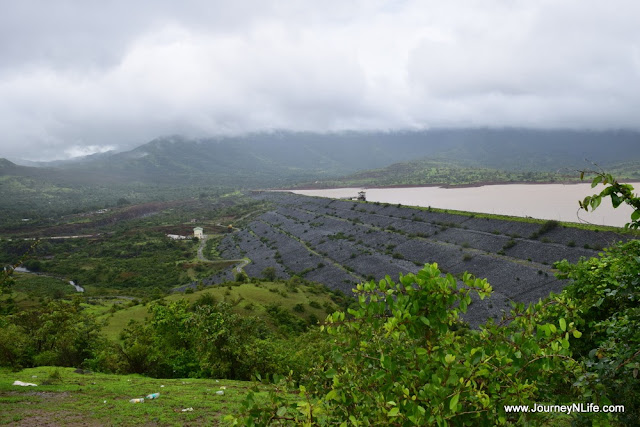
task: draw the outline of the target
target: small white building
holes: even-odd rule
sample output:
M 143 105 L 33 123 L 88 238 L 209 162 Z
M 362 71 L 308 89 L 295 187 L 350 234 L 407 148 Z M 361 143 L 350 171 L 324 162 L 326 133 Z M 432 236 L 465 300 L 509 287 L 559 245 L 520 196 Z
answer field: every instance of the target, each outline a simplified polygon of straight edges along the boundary
M 203 228 L 201 227 L 195 227 L 194 230 L 194 237 L 199 239 L 203 238 Z
M 187 238 L 187 236 L 171 234 L 167 234 L 167 238 L 168 237 L 173 240 L 186 240 Z

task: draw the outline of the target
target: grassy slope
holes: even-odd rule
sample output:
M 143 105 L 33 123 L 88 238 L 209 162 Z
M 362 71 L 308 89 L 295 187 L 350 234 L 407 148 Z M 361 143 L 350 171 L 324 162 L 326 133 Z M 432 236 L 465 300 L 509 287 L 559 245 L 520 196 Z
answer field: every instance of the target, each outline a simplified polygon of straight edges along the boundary
M 235 305 L 233 310 L 241 315 L 258 316 L 268 320 L 269 316 L 264 308 L 271 304 L 279 305 L 283 308 L 306 319 L 312 314 L 318 319 L 323 320 L 327 314 L 325 307 L 330 305 L 332 313 L 336 307 L 331 301 L 329 293 L 322 287 L 300 285 L 297 292 L 288 291 L 283 283 L 264 282 L 260 284 L 249 283 L 236 286 L 215 286 L 189 294 L 182 293 L 169 296 L 164 299 L 173 301 L 183 298 L 193 302 L 205 293 L 209 293 L 215 297 L 217 301 L 225 301 Z M 118 339 L 119 333 L 126 327 L 130 320 L 135 320 L 141 322 L 148 316 L 147 306 L 141 305 L 129 306 L 112 314 L 108 311 L 114 303 L 121 306 L 127 304 L 127 300 L 104 300 L 100 306 L 89 306 L 92 311 L 98 315 L 100 319 L 106 322 L 103 330 L 106 336 L 114 340 Z M 298 304 L 302 304 L 305 311 L 300 313 L 292 310 Z M 315 308 L 308 305 L 312 301 L 316 301 L 323 308 Z M 253 303 L 253 309 L 249 310 L 246 306 Z
M 224 416 L 238 411 L 240 403 L 253 383 L 238 381 L 207 379 L 155 379 L 134 375 L 122 376 L 96 373 L 86 374 L 75 373 L 73 368 L 37 367 L 16 372 L 0 367 L 0 424 L 23 425 L 77 425 L 90 426 L 113 425 L 219 425 Z M 155 392 L 160 392 L 160 397 L 140 404 L 130 403 L 129 399 L 142 397 Z M 38 387 L 21 387 L 12 385 L 15 380 L 38 384 Z M 54 379 L 56 370 L 61 377 L 48 385 L 42 384 Z M 222 397 L 215 393 L 225 387 Z M 186 408 L 193 408 L 192 412 L 181 412 Z
M 297 292 L 292 292 L 281 282 L 264 282 L 258 284 L 250 283 L 226 286 L 215 286 L 191 293 L 177 293 L 164 298 L 168 301 L 175 301 L 183 298 L 192 303 L 204 294 L 209 293 L 218 301 L 224 301 L 234 305 L 234 311 L 241 315 L 262 317 L 270 323 L 266 308 L 270 305 L 277 305 L 307 320 L 311 314 L 321 321 L 327 316 L 327 306 L 332 313 L 338 307 L 332 302 L 330 291 L 319 285 L 315 286 L 298 285 Z M 140 304 L 130 297 L 90 297 L 82 306 L 89 312 L 96 315 L 105 324 L 103 331 L 109 339 L 117 340 L 120 333 L 132 319 L 142 323 L 148 315 L 148 306 Z M 55 278 L 16 273 L 16 283 L 10 295 L 19 309 L 25 309 L 37 305 L 40 298 L 52 298 L 57 291 L 59 296 L 67 298 L 77 295 L 82 298 L 89 295 L 76 294 L 72 286 L 61 280 Z M 300 303 L 304 308 L 304 312 L 296 312 L 293 308 Z M 313 301 L 317 302 L 321 308 L 315 308 L 308 304 Z M 114 306 L 118 309 L 114 313 L 110 313 Z M 89 294 L 96 292 L 89 289 Z M 253 306 L 249 310 L 246 306 Z

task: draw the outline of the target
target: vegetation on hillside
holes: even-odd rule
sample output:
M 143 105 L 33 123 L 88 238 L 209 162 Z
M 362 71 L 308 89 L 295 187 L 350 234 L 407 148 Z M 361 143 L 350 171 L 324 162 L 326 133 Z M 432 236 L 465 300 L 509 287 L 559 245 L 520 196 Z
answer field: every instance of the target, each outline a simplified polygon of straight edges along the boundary
M 172 298 L 157 299 L 143 307 L 148 316 L 141 322 L 131 320 L 115 339 L 108 339 L 102 331 L 110 317 L 97 316 L 78 296 L 68 299 L 47 300 L 43 303 L 0 318 L 0 366 L 10 366 L 15 369 L 46 365 L 88 368 L 94 370 L 124 374 L 135 373 L 164 378 L 207 377 L 249 380 L 254 375 L 294 374 L 298 378 L 303 375 L 328 341 L 314 329 L 318 321 L 318 310 L 345 308 L 351 302 L 342 295 L 328 292 L 326 288 L 300 280 L 293 280 L 286 283 L 273 284 L 266 289 L 276 289 L 272 301 L 261 306 L 257 299 L 218 300 L 213 293 L 201 292 L 196 299 Z M 307 304 L 299 303 L 290 308 L 285 303 L 288 298 L 286 292 L 299 293 L 312 292 L 315 298 Z M 235 307 L 242 302 L 242 315 Z M 112 312 L 126 315 L 125 310 Z M 243 286 L 237 283 L 227 286 Z
M 202 225 L 214 240 L 216 235 L 227 233 L 227 224 L 236 223 L 264 209 L 264 204 L 237 195 L 205 197 L 177 202 L 153 203 L 116 208 L 103 213 L 89 212 L 67 216 L 55 221 L 36 223 L 28 222 L 17 228 L 2 228 L 8 238 L 0 239 L 0 264 L 20 263 L 31 271 L 61 279 L 72 280 L 89 291 L 92 296 L 117 292 L 142 298 L 209 277 L 230 264 L 219 260 L 214 262 L 198 259 L 197 250 L 201 243 L 192 239 L 176 240 L 169 238 L 168 234 L 192 237 L 194 225 Z M 28 250 L 33 243 L 33 239 L 40 239 L 36 248 Z M 22 255 L 28 252 L 28 259 L 21 259 Z M 73 238 L 61 238 L 80 235 L 85 237 Z
M 528 307 L 516 303 L 502 321 L 489 321 L 472 330 L 460 319 L 469 307 L 493 293 L 490 284 L 469 274 L 444 275 L 436 264 L 429 264 L 417 273 L 363 282 L 356 287 L 357 302 L 341 301 L 319 329 L 311 321 L 275 305 L 265 309 L 277 328 L 270 327 L 263 317 L 238 315 L 229 304 L 204 293 L 193 301 L 162 299 L 148 303 L 149 317 L 145 323 L 130 323 L 116 342 L 103 336 L 96 316 L 83 306 L 80 298 L 50 300 L 0 317 L 0 364 L 17 368 L 45 365 L 70 366 L 120 373 L 138 373 L 165 378 L 198 377 L 240 379 L 258 378 L 273 381 L 268 399 L 264 398 L 264 383 L 253 391 L 226 421 L 251 425 L 489 425 L 504 424 L 593 425 L 634 425 L 640 417 L 640 308 L 640 241 L 630 240 L 605 250 L 597 258 L 557 262 L 556 269 L 571 282 L 562 292 Z M 562 411 L 510 412 L 506 405 L 573 405 L 624 405 L 624 412 L 567 413 Z M 633 188 L 606 177 L 606 190 L 582 203 L 594 209 L 595 199 L 611 196 L 615 207 L 626 200 L 635 207 Z M 2 288 L 13 286 L 10 271 L 2 275 Z M 639 222 L 635 212 L 629 227 Z M 263 274 L 274 278 L 269 270 Z
M 396 163 L 381 169 L 362 171 L 339 179 L 327 180 L 310 184 L 301 184 L 302 186 L 318 188 L 351 187 L 440 185 L 449 186 L 474 185 L 488 183 L 537 182 L 559 182 L 576 181 L 572 176 L 550 171 L 526 171 L 510 170 L 508 165 L 503 169 L 495 169 L 483 167 L 478 167 L 468 162 L 466 164 L 455 160 L 436 160 L 429 158 L 403 163 Z
M 20 166 L 0 158 L 0 187 L 5 197 L 0 198 L 0 222 L 18 225 L 21 219 L 45 219 L 73 212 L 114 207 L 125 201 L 136 203 L 197 197 L 200 193 L 221 194 L 232 189 L 281 188 L 303 182 L 324 181 L 354 185 L 417 185 L 439 183 L 455 185 L 483 182 L 544 181 L 563 178 L 560 174 L 582 166 L 585 158 L 600 159 L 609 170 L 618 162 L 627 162 L 614 171 L 624 177 L 637 177 L 637 158 L 632 157 L 638 142 L 638 133 L 614 131 L 592 132 L 562 130 L 500 129 L 434 129 L 420 132 L 352 132 L 336 133 L 282 132 L 260 133 L 227 138 L 193 139 L 177 136 L 159 138 L 130 151 L 119 153 L 110 152 L 74 160 L 39 163 L 41 167 Z M 362 174 L 345 180 L 334 181 L 340 176 L 380 168 L 386 169 Z M 426 156 L 439 162 L 399 163 Z

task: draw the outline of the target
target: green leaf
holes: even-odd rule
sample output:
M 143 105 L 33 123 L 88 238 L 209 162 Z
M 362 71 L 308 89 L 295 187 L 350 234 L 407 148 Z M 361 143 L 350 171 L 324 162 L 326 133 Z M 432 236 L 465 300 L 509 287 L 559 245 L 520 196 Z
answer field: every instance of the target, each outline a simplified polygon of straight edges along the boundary
M 592 180 L 591 188 L 593 188 L 595 187 L 602 181 L 603 177 L 599 175 Z
M 427 350 L 423 348 L 420 347 L 416 349 L 416 354 L 420 356 L 425 355 L 427 354 Z
M 559 324 L 562 331 L 566 331 L 566 322 L 564 318 L 560 318 L 559 320 Z
M 579 338 L 583 335 L 582 334 L 580 331 L 576 330 L 573 331 L 573 335 L 575 338 Z
M 455 411 L 457 408 L 457 406 L 460 394 L 455 394 L 451 399 L 449 404 L 449 408 L 451 411 Z
M 612 195 L 611 193 L 611 198 L 613 207 L 616 208 L 622 203 L 623 199 L 618 196 L 617 194 L 613 193 Z
M 277 413 L 276 413 L 278 417 L 282 417 L 287 411 L 287 408 L 284 406 L 282 406 L 278 408 Z
M 387 412 L 387 416 L 390 417 L 394 417 L 398 416 L 399 410 L 399 408 L 395 407 L 393 408 Z
M 635 210 L 631 215 L 631 220 L 634 221 L 638 221 L 640 218 L 640 210 Z

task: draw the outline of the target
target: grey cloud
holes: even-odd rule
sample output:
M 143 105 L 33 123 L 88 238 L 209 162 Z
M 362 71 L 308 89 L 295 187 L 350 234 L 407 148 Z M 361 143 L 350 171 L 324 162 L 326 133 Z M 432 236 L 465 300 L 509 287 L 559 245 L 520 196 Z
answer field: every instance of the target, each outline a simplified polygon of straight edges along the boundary
M 49 158 L 115 147 L 125 149 L 162 135 L 179 133 L 201 136 L 279 128 L 299 130 L 330 131 L 345 129 L 398 129 L 443 126 L 637 127 L 640 104 L 640 4 L 631 0 L 612 3 L 573 0 L 513 2 L 490 0 L 485 2 L 395 1 L 373 0 L 293 2 L 239 0 L 234 2 L 147 0 L 131 2 L 0 0 L 3 12 L 0 16 L 0 156 Z

